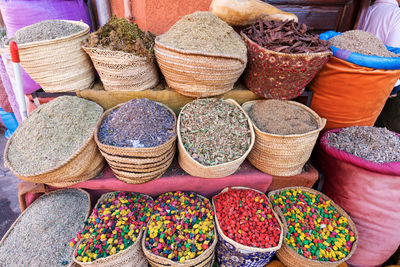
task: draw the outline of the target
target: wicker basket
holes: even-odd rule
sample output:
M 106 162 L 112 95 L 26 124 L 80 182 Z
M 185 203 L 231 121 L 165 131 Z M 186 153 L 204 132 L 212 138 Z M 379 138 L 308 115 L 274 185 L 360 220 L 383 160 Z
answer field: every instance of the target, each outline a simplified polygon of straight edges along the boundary
M 105 267 L 115 266 L 122 267 L 147 267 L 148 265 L 147 259 L 143 253 L 141 246 L 141 242 L 143 235 L 144 231 L 140 229 L 140 232 L 136 240 L 132 245 L 125 249 L 113 255 L 111 255 L 105 258 L 100 258 L 92 262 L 86 262 L 86 263 L 78 261 L 74 255 L 73 260 L 78 266 Z M 94 210 L 107 198 L 108 198 L 116 192 L 111 192 L 104 194 L 100 197 L 95 206 Z M 149 195 L 148 198 L 152 199 Z M 76 245 L 79 246 L 80 242 Z
M 107 117 L 111 111 L 117 109 L 126 103 L 122 103 L 106 111 L 100 119 L 97 124 L 94 136 L 95 141 L 99 148 L 101 153 L 105 158 L 110 166 L 115 176 L 119 179 L 127 183 L 136 184 L 144 183 L 160 177 L 164 174 L 172 162 L 176 151 L 176 136 L 172 138 L 163 144 L 155 147 L 144 148 L 122 147 L 112 146 L 101 143 L 98 138 L 98 132 L 103 121 Z M 176 124 L 176 117 L 174 112 L 167 106 L 158 102 L 156 103 L 169 110 L 174 117 Z
M 233 86 L 245 69 L 247 62 L 247 58 L 242 58 L 226 57 L 219 55 L 209 55 L 196 52 L 186 51 L 169 47 L 159 42 L 159 37 L 155 38 L 155 53 L 159 67 L 164 75 L 168 85 L 182 95 L 193 97 L 206 97 L 224 94 L 233 88 Z
M 178 148 L 179 154 L 178 161 L 181 168 L 188 173 L 193 176 L 201 177 L 206 178 L 220 178 L 228 176 L 234 173 L 240 166 L 252 149 L 255 141 L 255 135 L 253 127 L 250 119 L 246 113 L 235 100 L 229 99 L 224 100 L 234 105 L 242 110 L 245 114 L 248 119 L 248 123 L 250 128 L 251 138 L 251 142 L 247 151 L 239 158 L 233 161 L 225 163 L 212 166 L 207 166 L 203 165 L 192 158 L 185 148 L 183 144 L 180 132 L 180 120 L 181 116 L 180 114 L 178 118 L 177 128 L 178 140 Z M 181 114 L 184 110 L 185 108 L 183 106 Z
M 269 263 L 271 259 L 274 255 L 281 247 L 283 239 L 283 228 L 280 219 L 273 209 L 271 204 L 268 199 L 268 202 L 275 217 L 279 223 L 281 231 L 278 245 L 276 247 L 268 248 L 258 248 L 246 246 L 236 242 L 225 235 L 222 230 L 217 217 L 215 207 L 214 200 L 213 196 L 212 201 L 215 217 L 215 224 L 217 229 L 218 235 L 218 241 L 216 250 L 217 258 L 219 266 L 258 266 L 262 267 Z M 233 189 L 241 189 L 250 190 L 263 194 L 265 193 L 254 189 L 243 187 L 230 187 Z M 228 188 L 224 188 L 217 196 L 229 190 Z
M 19 216 L 4 235 L 0 241 L 0 246 L 2 246 L 5 241 L 10 234 L 13 230 L 15 226 L 16 226 L 27 211 L 31 209 L 32 206 L 34 206 L 34 203 L 33 203 L 25 209 Z M 89 205 L 87 206 L 88 210 L 85 220 L 89 217 L 91 210 L 91 199 L 89 194 L 85 191 L 81 189 L 67 189 L 68 190 L 77 190 L 86 195 L 87 196 Z M 45 194 L 46 195 L 57 193 L 58 191 L 62 191 L 66 189 L 61 189 L 60 190 L 56 190 Z M 68 267 L 74 267 L 75 265 L 72 261 L 70 264 L 66 265 Z M 82 223 L 82 228 L 84 224 L 84 220 Z M 35 240 L 32 240 L 32 242 L 35 242 Z M 65 245 L 69 246 L 68 244 Z M 69 242 L 68 239 L 67 242 Z
M 245 83 L 248 89 L 260 96 L 271 99 L 292 99 L 302 94 L 306 86 L 327 62 L 331 53 L 330 51 L 317 53 L 293 54 L 287 54 L 266 49 L 260 46 L 251 40 L 241 31 L 242 36 L 248 49 L 249 62 L 248 67 L 245 73 Z
M 310 113 L 315 119 L 318 125 L 317 129 L 304 134 L 282 135 L 272 134 L 261 131 L 253 122 L 253 124 L 256 134 L 255 144 L 247 159 L 258 169 L 265 173 L 276 176 L 290 176 L 300 174 L 303 167 L 310 157 L 312 151 L 318 137 L 319 133 L 324 127 L 326 123 L 326 119 L 321 118 L 312 110 L 306 106 L 297 102 L 291 101 L 287 101 L 287 103 L 301 108 Z M 243 104 L 243 109 L 248 113 L 252 105 L 261 101 L 270 101 L 268 100 L 257 100 L 255 101 L 250 101 Z
M 346 261 L 349 260 L 354 253 L 357 247 L 358 241 L 358 233 L 355 225 L 350 216 L 340 207 L 335 203 L 328 197 L 322 193 L 318 191 L 309 188 L 303 187 L 288 187 L 276 191 L 272 191 L 268 194 L 268 198 L 271 198 L 271 196 L 281 192 L 281 191 L 289 189 L 300 189 L 305 192 L 308 192 L 314 194 L 319 194 L 325 200 L 331 200 L 331 205 L 335 207 L 341 215 L 345 217 L 348 221 L 351 229 L 355 235 L 355 240 L 353 244 L 350 253 L 346 257 L 339 261 L 333 262 L 323 262 L 315 260 L 311 260 L 304 257 L 298 254 L 286 243 L 286 240 L 284 240 L 281 248 L 276 254 L 279 259 L 285 266 L 290 267 L 320 267 L 324 266 L 331 267 L 337 266 Z M 283 223 L 284 227 L 284 236 L 286 236 L 288 232 L 287 225 L 283 214 L 280 208 L 275 207 L 275 211 L 280 217 Z
M 154 61 L 148 62 L 146 58 L 121 51 L 114 51 L 106 49 L 87 47 L 89 46 L 84 46 L 82 47 L 90 57 L 98 73 L 106 91 L 139 91 L 155 87 L 158 83 L 158 70 Z
M 19 44 L 18 47 L 22 66 L 32 79 L 39 84 L 47 92 L 68 92 L 77 91 L 89 88 L 93 84 L 95 76 L 93 66 L 88 56 L 81 47 L 81 43 L 87 39 L 89 35 L 89 26 L 82 22 L 76 21 L 62 20 L 70 23 L 78 25 L 85 29 L 72 35 L 51 40 L 40 41 L 23 44 Z M 29 28 L 35 25 L 30 25 Z

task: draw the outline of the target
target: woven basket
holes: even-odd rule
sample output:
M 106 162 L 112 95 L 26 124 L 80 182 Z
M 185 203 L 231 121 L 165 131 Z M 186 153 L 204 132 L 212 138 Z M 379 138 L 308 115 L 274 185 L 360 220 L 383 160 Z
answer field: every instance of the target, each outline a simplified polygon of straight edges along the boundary
M 204 54 L 197 52 L 186 51 L 169 47 L 159 42 L 159 37 L 156 36 L 154 49 L 158 64 L 169 86 L 182 95 L 193 97 L 206 97 L 224 94 L 232 89 L 234 84 L 243 72 L 247 63 L 247 58 L 224 57 L 220 55 Z
M 180 132 L 180 121 L 181 115 L 185 108 L 183 106 L 181 113 L 178 118 L 177 128 L 178 140 L 178 148 L 179 154 L 178 161 L 181 168 L 188 173 L 193 176 L 201 177 L 206 178 L 220 178 L 228 176 L 234 173 L 240 166 L 252 149 L 255 141 L 255 135 L 253 127 L 250 119 L 246 113 L 235 100 L 228 99 L 224 100 L 234 105 L 242 110 L 248 119 L 248 123 L 250 128 L 251 137 L 251 141 L 248 150 L 243 155 L 243 156 L 233 161 L 225 163 L 212 166 L 207 166 L 203 165 L 192 158 L 186 150 L 183 144 Z
M 100 258 L 92 262 L 79 262 L 74 255 L 73 260 L 78 266 L 105 267 L 115 266 L 122 267 L 147 267 L 148 265 L 147 259 L 143 253 L 141 246 L 141 242 L 143 235 L 144 231 L 140 229 L 140 232 L 136 240 L 132 245 L 125 249 L 113 255 L 111 255 L 105 258 Z M 116 192 L 111 192 L 104 194 L 100 197 L 95 206 L 94 210 L 107 198 L 108 198 Z M 146 195 L 148 198 L 152 199 L 151 197 Z M 77 244 L 78 247 L 81 242 Z
M 213 208 L 215 216 L 215 224 L 217 229 L 218 235 L 218 241 L 216 251 L 219 266 L 258 266 L 263 267 L 270 262 L 271 259 L 274 255 L 281 247 L 283 239 L 283 228 L 280 219 L 273 209 L 271 204 L 268 199 L 268 202 L 275 217 L 279 223 L 281 231 L 278 246 L 271 248 L 258 248 L 246 246 L 236 242 L 225 235 L 222 230 L 217 217 L 215 207 L 214 200 L 214 196 L 212 199 Z M 233 189 L 241 189 L 250 190 L 263 194 L 265 193 L 254 189 L 243 187 L 230 187 Z M 217 196 L 229 190 L 228 188 L 224 188 Z
M 358 233 L 355 225 L 350 216 L 340 207 L 335 203 L 328 197 L 322 193 L 318 191 L 309 188 L 303 187 L 288 187 L 276 191 L 272 191 L 268 194 L 268 198 L 271 198 L 271 196 L 281 192 L 282 191 L 288 189 L 300 189 L 305 192 L 321 195 L 322 199 L 331 201 L 331 205 L 335 207 L 341 215 L 345 217 L 348 221 L 351 229 L 355 235 L 355 240 L 353 244 L 350 252 L 346 257 L 339 261 L 333 262 L 324 262 L 315 260 L 311 260 L 306 258 L 301 255 L 297 254 L 286 242 L 286 240 L 284 240 L 281 248 L 276 254 L 279 259 L 285 266 L 290 267 L 313 267 L 330 266 L 332 267 L 337 266 L 346 261 L 349 260 L 354 253 L 357 247 L 358 241 Z M 288 232 L 288 227 L 284 215 L 279 207 L 274 207 L 275 211 L 280 217 L 283 223 L 284 227 L 284 236 L 286 236 Z
M 163 144 L 155 147 L 144 148 L 122 147 L 111 146 L 101 143 L 98 138 L 98 132 L 103 121 L 107 117 L 111 111 L 117 109 L 126 103 L 122 103 L 106 111 L 99 120 L 96 127 L 94 138 L 99 148 L 101 153 L 105 158 L 110 166 L 115 176 L 119 179 L 127 183 L 136 184 L 144 183 L 160 177 L 164 174 L 172 162 L 176 151 L 176 136 L 172 138 Z M 174 112 L 167 106 L 158 102 L 156 103 L 168 109 L 173 116 L 176 123 L 176 117 Z
M 319 133 L 324 127 L 326 123 L 326 119 L 321 118 L 312 110 L 306 106 L 297 102 L 291 101 L 287 101 L 287 103 L 301 108 L 310 113 L 315 119 L 318 125 L 318 129 L 303 134 L 281 135 L 267 133 L 262 131 L 253 123 L 256 134 L 256 138 L 254 146 L 247 159 L 258 169 L 265 173 L 276 176 L 290 176 L 300 174 L 303 167 L 310 157 L 312 151 L 318 137 Z M 248 113 L 252 105 L 260 101 L 269 101 L 267 100 L 248 101 L 242 105 L 244 110 Z
M 154 61 L 148 62 L 145 57 L 138 56 L 131 53 L 127 53 L 122 51 L 114 51 L 106 49 L 87 47 L 89 46 L 83 46 L 83 48 L 90 57 L 98 73 L 106 91 L 139 91 L 155 87 L 158 83 L 158 70 Z
M 307 85 L 327 62 L 331 53 L 330 51 L 317 53 L 291 54 L 277 52 L 263 48 L 251 40 L 241 31 L 241 35 L 245 42 L 248 49 L 249 64 L 245 74 L 245 83 L 248 89 L 260 96 L 271 99 L 291 99 L 295 98 L 303 93 Z
M 15 221 L 4 235 L 2 239 L 0 241 L 0 248 L 13 230 L 15 226 L 19 223 L 21 219 L 27 211 L 31 209 L 32 205 L 33 207 L 35 203 L 34 202 L 24 210 Z M 67 189 L 68 190 L 77 190 L 86 195 L 87 196 L 89 205 L 88 206 L 88 212 L 85 218 L 85 220 L 89 217 L 91 210 L 91 199 L 89 194 L 85 191 L 81 189 Z M 53 194 L 61 190 L 64 190 L 66 189 L 61 189 L 60 190 L 56 190 L 45 194 L 46 195 Z M 69 263 L 71 264 L 65 265 L 68 267 L 73 267 L 75 266 L 74 262 Z M 84 222 L 83 221 L 82 224 L 82 228 L 84 224 Z M 32 240 L 32 242 L 35 242 L 35 240 Z M 65 245 L 69 246 L 69 244 L 68 244 Z M 68 243 L 68 239 L 67 242 Z
M 104 158 L 100 153 L 94 140 L 94 135 L 95 129 L 83 146 L 79 148 L 76 152 L 58 166 L 46 171 L 27 175 L 20 174 L 13 168 L 8 158 L 9 147 L 15 135 L 18 134 L 19 128 L 18 128 L 8 141 L 4 151 L 4 165 L 11 170 L 13 174 L 22 180 L 35 183 L 42 183 L 58 187 L 64 187 L 73 185 L 96 177 L 102 170 L 105 164 Z
M 217 244 L 217 233 L 214 227 L 214 240 L 212 244 L 199 256 L 191 260 L 187 260 L 183 263 L 176 262 L 164 257 L 159 256 L 154 254 L 146 248 L 145 243 L 146 235 L 148 228 L 147 226 L 142 239 L 142 249 L 150 265 L 154 267 L 194 267 L 192 266 L 201 267 L 212 267 L 214 262 L 215 256 L 214 252 Z M 195 195 L 202 199 L 206 198 L 198 194 L 197 194 Z
M 47 92 L 69 92 L 82 90 L 91 87 L 95 78 L 93 66 L 88 56 L 81 47 L 81 43 L 87 39 L 89 35 L 89 25 L 78 21 L 62 20 L 67 22 L 81 26 L 85 29 L 69 36 L 59 38 L 51 40 L 40 41 L 23 44 L 19 44 L 18 47 L 22 66 L 32 79 L 39 84 Z M 33 27 L 34 25 L 25 27 Z

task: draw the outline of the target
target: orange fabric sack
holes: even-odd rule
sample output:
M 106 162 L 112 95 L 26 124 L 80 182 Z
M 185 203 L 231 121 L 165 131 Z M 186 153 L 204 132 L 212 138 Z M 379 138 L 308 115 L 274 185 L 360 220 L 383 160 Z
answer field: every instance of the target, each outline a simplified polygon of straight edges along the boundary
M 328 62 L 310 84 L 310 88 L 314 93 L 311 105 L 311 108 L 318 113 L 318 115 L 327 119 L 325 130 L 354 126 L 373 126 L 383 108 L 388 97 L 396 82 L 400 76 L 400 70 L 387 70 L 375 69 L 364 67 L 339 59 L 335 57 L 331 57 Z

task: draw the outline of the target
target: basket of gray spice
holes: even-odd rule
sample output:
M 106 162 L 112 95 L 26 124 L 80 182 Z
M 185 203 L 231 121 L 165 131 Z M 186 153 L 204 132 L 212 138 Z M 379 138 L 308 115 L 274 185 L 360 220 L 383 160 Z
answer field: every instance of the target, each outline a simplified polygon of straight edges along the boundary
M 234 84 L 238 79 L 246 67 L 247 61 L 247 50 L 245 45 L 238 34 L 226 23 L 210 12 L 197 12 L 185 16 L 173 26 L 167 33 L 156 37 L 154 49 L 158 64 L 165 78 L 168 85 L 180 94 L 193 97 L 205 97 L 223 94 L 232 89 Z
M 74 266 L 72 257 L 74 249 L 69 246 L 70 239 L 83 227 L 85 221 L 89 215 L 91 207 L 89 194 L 83 190 L 77 189 L 62 189 L 43 195 L 34 202 L 20 215 L 0 241 L 0 266 Z
M 98 122 L 95 134 L 95 140 L 102 154 L 106 159 L 116 177 L 124 182 L 136 184 L 144 183 L 157 178 L 163 175 L 171 164 L 175 154 L 176 148 L 176 117 L 173 111 L 166 105 L 143 98 L 144 99 L 134 99 L 125 103 L 118 105 L 111 109 L 106 111 Z
M 179 164 L 181 168 L 191 175 L 206 178 L 219 178 L 228 176 L 234 173 L 240 166 L 251 150 L 254 144 L 255 136 L 252 124 L 250 119 L 238 103 L 231 99 L 224 100 L 211 98 L 194 100 L 184 106 L 178 118 L 177 128 L 178 136 Z
M 326 119 L 322 119 L 313 110 L 302 104 L 293 101 L 271 100 L 258 100 L 247 102 L 243 104 L 243 108 L 252 120 L 256 135 L 256 138 L 254 146 L 247 159 L 258 169 L 271 175 L 280 176 L 290 176 L 299 174 L 310 156 L 318 137 L 319 133 L 324 127 L 326 123 Z
M 91 101 L 73 96 L 61 96 L 41 106 L 32 113 L 17 129 L 8 141 L 4 153 L 5 165 L 19 178 L 26 181 L 37 183 L 43 183 L 59 187 L 68 186 L 94 178 L 103 169 L 105 162 L 97 147 L 93 137 L 96 124 L 103 111 L 102 107 Z
M 88 56 L 81 47 L 81 43 L 87 39 L 89 35 L 89 26 L 83 22 L 64 20 L 47 20 L 23 28 L 17 31 L 14 37 L 10 39 L 16 41 L 18 48 L 22 66 L 32 79 L 39 84 L 47 92 L 64 92 L 77 91 L 89 88 L 93 84 L 94 78 L 94 68 Z

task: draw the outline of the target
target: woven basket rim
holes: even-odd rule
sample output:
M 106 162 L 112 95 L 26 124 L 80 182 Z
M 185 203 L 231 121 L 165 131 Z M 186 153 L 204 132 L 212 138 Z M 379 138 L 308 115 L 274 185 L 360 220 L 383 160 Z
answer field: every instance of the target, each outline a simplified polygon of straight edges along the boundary
M 134 249 L 134 245 L 137 244 L 141 245 L 140 244 L 141 240 L 143 236 L 143 229 L 141 229 L 138 235 L 136 240 L 131 246 L 126 249 L 124 249 L 115 254 L 107 256 L 108 257 L 96 259 L 95 261 L 89 262 L 81 262 L 77 260 L 74 254 L 73 255 L 73 261 L 81 266 L 87 266 L 101 264 L 105 264 L 114 259 L 123 255 L 130 253 L 130 251 Z M 111 196 L 115 193 L 126 192 L 124 191 L 113 191 L 111 192 L 105 193 L 101 195 L 93 209 L 94 210 L 100 205 L 103 200 Z M 150 196 L 146 194 L 138 193 L 134 192 L 134 193 L 144 195 L 152 200 L 154 199 Z M 76 247 L 80 245 L 79 244 L 83 241 L 79 241 L 76 245 Z
M 99 119 L 95 128 L 94 137 L 94 139 L 100 150 L 105 150 L 102 148 L 111 149 L 117 149 L 129 152 L 133 152 L 137 153 L 144 152 L 152 152 L 152 151 L 162 147 L 167 146 L 173 143 L 177 138 L 177 130 L 176 126 L 177 124 L 177 120 L 176 116 L 174 112 L 171 108 L 164 104 L 156 101 L 152 101 L 159 105 L 167 109 L 173 116 L 175 121 L 175 125 L 174 129 L 175 133 L 175 136 L 171 138 L 164 143 L 157 146 L 151 147 L 138 148 L 130 147 L 120 147 L 108 145 L 101 143 L 98 138 L 98 132 L 101 125 L 104 119 L 107 117 L 110 112 L 120 107 L 130 101 L 130 100 L 123 103 L 117 105 L 105 111 Z
M 182 146 L 184 153 L 188 156 L 188 160 L 197 167 L 211 169 L 220 169 L 221 167 L 228 166 L 241 162 L 245 159 L 252 149 L 254 145 L 255 141 L 255 133 L 253 128 L 253 124 L 250 118 L 246 112 L 243 109 L 235 100 L 231 99 L 222 99 L 222 100 L 232 104 L 237 107 L 243 112 L 246 117 L 247 118 L 250 132 L 250 140 L 251 138 L 250 144 L 247 151 L 239 158 L 232 161 L 227 162 L 220 164 L 209 166 L 204 165 L 200 163 L 193 159 L 184 147 L 181 136 L 180 131 L 180 121 L 181 115 L 183 112 L 186 106 L 191 103 L 192 102 L 190 102 L 183 107 L 178 117 L 177 128 L 176 126 L 177 130 L 178 141 Z
M 29 48 L 44 45 L 67 41 L 67 40 L 82 36 L 89 33 L 90 29 L 89 25 L 88 25 L 82 21 L 66 20 L 60 19 L 56 19 L 56 21 L 62 21 L 78 25 L 83 27 L 84 28 L 80 31 L 67 36 L 61 37 L 55 39 L 47 40 L 37 41 L 21 44 L 17 44 L 19 49 Z M 5 47 L 8 48 L 9 46 L 9 42 L 16 39 L 14 35 L 13 37 L 9 38 L 5 41 Z M 29 28 L 34 26 L 36 24 L 32 24 L 25 27 L 23 28 Z
M 155 38 L 155 43 L 154 50 L 158 50 L 157 46 L 161 48 L 161 49 L 165 49 L 170 50 L 174 52 L 183 54 L 188 55 L 201 56 L 210 57 L 214 57 L 230 59 L 235 59 L 240 61 L 244 64 L 246 65 L 247 61 L 247 52 L 245 57 L 243 58 L 236 55 L 226 55 L 215 53 L 208 53 L 199 51 L 191 50 L 186 50 L 172 47 L 163 43 L 159 41 L 160 37 L 164 35 L 165 33 L 161 35 L 160 35 Z M 240 35 L 235 32 L 238 36 L 240 39 Z
M 352 230 L 354 234 L 355 240 L 352 245 L 350 253 L 344 258 L 338 261 L 330 262 L 324 262 L 317 260 L 312 260 L 300 255 L 287 245 L 285 239 L 282 246 L 287 246 L 290 252 L 289 252 L 292 256 L 313 264 L 318 263 L 322 265 L 327 264 L 335 264 L 334 267 L 350 259 L 355 252 L 358 245 L 358 239 L 359 241 L 358 232 L 355 224 L 348 213 L 337 204 L 330 198 L 321 192 L 313 189 L 301 186 L 294 186 L 292 187 L 287 187 L 269 192 L 268 195 L 268 199 L 272 196 L 285 190 L 292 189 L 300 189 L 307 192 L 315 194 L 319 194 L 323 199 L 327 201 L 331 201 L 331 205 L 336 208 L 340 215 L 341 215 L 347 219 Z M 287 224 L 285 219 L 283 213 L 279 207 L 275 207 L 276 211 L 281 218 L 283 222 L 284 232 L 287 232 Z
M 263 253 L 270 252 L 274 252 L 280 249 L 282 245 L 283 241 L 283 231 L 284 233 L 283 225 L 281 221 L 279 216 L 276 213 L 274 209 L 272 204 L 267 196 L 266 197 L 271 210 L 277 220 L 278 223 L 281 231 L 278 244 L 275 247 L 267 248 L 250 247 L 239 243 L 228 237 L 224 234 L 220 226 L 215 208 L 214 197 L 216 197 L 228 191 L 229 188 L 232 189 L 240 189 L 251 190 L 259 193 L 263 195 L 265 195 L 266 194 L 258 190 L 251 188 L 239 186 L 232 186 L 234 187 L 225 187 L 221 192 L 216 195 L 212 197 L 212 205 L 214 213 L 215 221 L 215 223 L 217 227 L 218 234 L 225 240 L 226 240 L 236 248 L 240 250 L 244 250 L 248 252 L 253 252 L 251 253 L 259 252 Z
M 308 107 L 302 104 L 295 101 L 287 100 L 278 100 L 279 101 L 283 101 L 291 105 L 293 105 L 301 108 L 311 114 L 315 120 L 316 120 L 318 125 L 317 129 L 305 133 L 299 134 L 292 134 L 286 135 L 274 134 L 263 131 L 257 127 L 257 126 L 249 116 L 250 120 L 251 120 L 253 125 L 256 130 L 256 132 L 262 135 L 267 136 L 285 139 L 289 139 L 309 136 L 320 132 L 325 126 L 327 120 L 325 118 L 321 118 L 315 111 Z M 270 99 L 265 99 L 263 100 L 254 100 L 243 103 L 242 105 L 243 111 L 244 109 L 247 115 L 247 108 L 249 108 L 256 103 L 259 102 L 275 101 L 277 100 Z
M 4 156 L 3 154 L 4 161 L 4 165 L 12 171 L 16 176 L 21 177 L 23 177 L 27 179 L 35 178 L 36 176 L 45 175 L 60 169 L 64 167 L 80 154 L 82 152 L 85 150 L 94 136 L 95 129 L 93 129 L 91 134 L 84 144 L 73 154 L 57 166 L 45 171 L 40 172 L 32 174 L 26 175 L 19 174 L 11 165 L 11 163 L 8 158 L 8 155 L 9 147 L 12 141 L 14 136 L 18 133 L 21 128 L 19 126 L 9 139 L 4 150 Z M 91 101 L 96 104 L 100 111 L 99 118 L 102 116 L 104 110 L 103 109 L 100 105 L 95 102 Z M 38 107 L 30 116 L 34 115 L 39 109 Z
M 307 53 L 301 53 L 295 54 L 278 52 L 271 50 L 265 48 L 259 45 L 250 39 L 244 32 L 242 29 L 240 33 L 243 38 L 251 44 L 256 46 L 260 49 L 267 53 L 272 54 L 274 54 L 282 56 L 296 57 L 313 56 L 328 56 L 332 55 L 332 51 L 328 48 L 329 49 L 325 52 Z
M 93 51 L 100 51 L 108 53 L 114 53 L 118 55 L 120 57 L 128 57 L 133 59 L 142 60 L 146 60 L 146 57 L 140 56 L 133 53 L 129 53 L 124 51 L 114 50 L 102 47 L 90 47 L 86 45 L 88 44 L 85 44 L 81 46 L 84 51 L 91 56 L 89 53 L 90 53 Z

